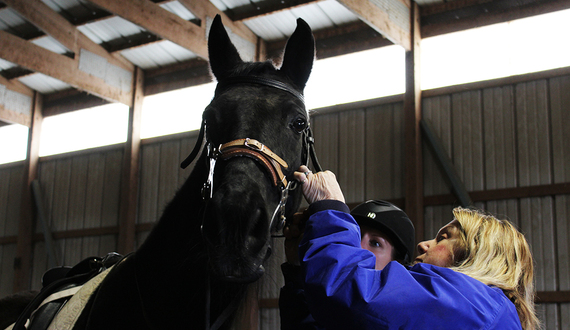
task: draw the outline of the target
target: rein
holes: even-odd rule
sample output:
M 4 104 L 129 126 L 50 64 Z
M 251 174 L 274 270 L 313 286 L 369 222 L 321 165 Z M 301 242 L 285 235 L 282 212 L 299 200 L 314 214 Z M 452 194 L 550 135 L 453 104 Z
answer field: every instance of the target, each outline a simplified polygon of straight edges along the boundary
M 280 231 L 284 226 L 286 220 L 285 209 L 289 194 L 289 192 L 297 188 L 297 181 L 287 179 L 283 173 L 283 169 L 288 169 L 290 165 L 261 142 L 250 138 L 243 138 L 234 140 L 215 147 L 207 137 L 207 122 L 203 119 L 197 142 L 189 156 L 181 164 L 181 168 L 185 169 L 195 159 L 202 148 L 202 142 L 206 136 L 205 148 L 209 166 L 208 175 L 202 189 L 202 199 L 209 200 L 213 195 L 213 186 L 214 172 L 217 159 L 226 160 L 236 157 L 248 157 L 261 164 L 269 173 L 273 186 L 278 187 L 281 193 L 280 201 L 272 215 L 270 226 L 270 231 L 274 237 L 273 233 Z M 232 85 L 246 83 L 255 84 L 275 88 L 289 93 L 304 103 L 304 98 L 303 94 L 288 84 L 274 79 L 255 76 L 238 76 L 227 78 L 219 82 L 216 89 L 214 98 Z M 206 312 L 206 330 L 218 330 L 238 307 L 238 302 L 235 297 L 230 304 L 218 317 L 212 326 L 210 326 L 210 282 L 208 274 Z M 307 164 L 309 156 L 317 172 L 322 170 L 317 158 L 314 146 L 314 140 L 310 126 L 303 130 L 303 147 L 304 151 L 302 163 Z

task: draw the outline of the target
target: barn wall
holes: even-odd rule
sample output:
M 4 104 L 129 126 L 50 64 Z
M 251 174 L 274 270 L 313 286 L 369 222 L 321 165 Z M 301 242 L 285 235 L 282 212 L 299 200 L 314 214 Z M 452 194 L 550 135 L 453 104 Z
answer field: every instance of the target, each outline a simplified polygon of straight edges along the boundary
M 57 260 L 59 265 L 73 265 L 90 256 L 102 256 L 117 249 L 117 236 L 119 213 L 119 200 L 123 149 L 117 147 L 93 153 L 89 152 L 82 152 L 46 158 L 41 161 L 38 175 L 43 201 L 44 213 L 54 235 L 54 246 Z M 48 267 L 44 240 L 34 242 L 32 276 L 32 288 L 38 290 L 41 286 L 41 276 Z M 111 233 L 102 235 L 79 237 L 67 237 L 58 233 L 70 231 L 79 231 L 88 229 L 95 230 L 104 228 Z M 41 233 L 41 227 L 38 223 L 35 229 L 36 233 Z
M 469 192 L 570 182 L 570 117 L 570 76 L 559 77 L 424 97 L 423 102 L 423 117 L 430 121 Z M 402 102 L 396 98 L 377 102 L 363 102 L 337 109 L 320 109 L 312 113 L 312 123 L 318 156 L 323 167 L 336 173 L 349 205 L 371 199 L 385 199 L 401 203 L 404 196 L 404 151 Z M 117 248 L 122 148 L 111 147 L 45 158 L 40 161 L 39 177 L 47 216 L 56 237 L 55 243 L 58 260 L 67 265 L 73 264 L 90 255 L 103 255 Z M 536 262 L 537 291 L 570 291 L 570 228 L 568 221 L 570 214 L 570 196 L 563 195 L 478 201 L 476 205 L 498 215 L 507 216 L 524 232 L 531 245 Z M 190 173 L 192 169 L 181 170 L 178 165 L 191 151 L 198 137 L 195 132 L 144 141 L 141 151 L 140 177 L 136 245 L 142 242 L 168 202 Z M 0 167 L 0 297 L 10 293 L 13 281 L 13 263 L 24 166 L 16 164 Z M 283 280 L 278 266 L 284 261 L 282 239 L 277 238 L 267 274 L 260 286 L 260 329 L 277 329 L 279 324 L 278 311 L 275 304 Z M 424 196 L 450 195 L 450 186 L 440 171 L 429 148 L 424 145 Z M 425 205 L 425 237 L 433 237 L 439 228 L 451 220 L 453 202 Z M 570 303 L 551 303 L 538 305 L 547 329 L 561 329 L 570 322 Z M 35 237 L 32 286 L 38 289 L 40 276 L 47 267 L 44 241 Z M 69 230 L 100 229 L 89 236 L 65 235 Z
M 137 233 L 137 246 L 140 246 L 150 231 L 148 224 L 152 224 L 158 220 L 167 204 L 174 196 L 176 192 L 186 180 L 192 170 L 193 164 L 185 169 L 180 169 L 180 164 L 191 152 L 197 140 L 197 134 L 182 134 L 173 139 L 156 139 L 153 141 L 147 142 L 142 146 L 141 153 L 141 160 L 139 196 L 137 224 L 141 225 L 146 224 L 143 230 Z
M 570 121 L 570 77 L 566 76 L 426 98 L 423 102 L 423 117 L 431 121 L 437 134 L 441 139 L 468 191 L 475 191 L 534 186 L 570 182 L 570 137 L 567 128 Z M 570 278 L 569 259 L 568 195 L 549 196 L 478 202 L 476 206 L 513 221 L 525 235 L 531 247 L 535 261 L 536 291 L 568 291 Z M 437 166 L 429 149 L 424 148 L 424 184 L 426 196 L 449 193 L 450 189 Z M 561 329 L 570 322 L 570 304 L 539 304 L 539 311 L 547 329 Z M 452 219 L 451 212 L 453 205 L 442 205 L 425 207 L 425 237 L 433 237 L 439 228 Z
M 16 255 L 16 242 L 15 237 L 18 232 L 18 224 L 20 216 L 20 209 L 24 172 L 24 167 L 22 163 L 0 168 L 0 239 L 6 239 L 5 244 L 0 245 L 0 298 L 12 293 L 14 278 L 14 259 Z M 7 239 L 12 236 L 14 239 Z

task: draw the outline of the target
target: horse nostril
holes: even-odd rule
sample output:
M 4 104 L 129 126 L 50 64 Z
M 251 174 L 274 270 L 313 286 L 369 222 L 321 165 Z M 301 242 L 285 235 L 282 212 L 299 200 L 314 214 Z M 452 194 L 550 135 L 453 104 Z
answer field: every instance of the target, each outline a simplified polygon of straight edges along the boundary
M 262 249 L 265 245 L 266 238 L 268 234 L 268 227 L 267 220 L 265 216 L 263 216 L 264 212 L 258 207 L 252 215 L 252 219 L 251 223 L 253 224 L 248 233 L 245 244 L 246 249 L 253 251 L 258 251 Z

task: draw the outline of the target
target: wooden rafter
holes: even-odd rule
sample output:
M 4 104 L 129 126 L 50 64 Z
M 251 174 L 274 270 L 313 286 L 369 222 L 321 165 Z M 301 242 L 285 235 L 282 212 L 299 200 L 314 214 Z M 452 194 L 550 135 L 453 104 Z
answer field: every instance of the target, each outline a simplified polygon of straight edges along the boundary
M 379 32 L 394 43 L 404 47 L 407 51 L 411 50 L 410 21 L 410 0 L 397 0 L 380 3 L 386 7 L 381 7 L 372 1 L 368 0 L 337 0 L 370 26 Z
M 216 7 L 208 0 L 180 0 L 178 1 L 197 17 L 204 21 L 208 16 L 212 19 L 218 14 L 221 16 L 224 26 L 230 29 L 231 31 L 247 41 L 255 45 L 258 38 L 246 25 L 241 22 L 234 22 L 224 13 Z
M 108 62 L 132 73 L 135 70 L 133 64 L 128 61 L 119 54 L 110 54 L 102 47 L 91 40 L 77 29 L 77 28 L 48 6 L 39 0 L 4 0 L 5 3 L 15 10 L 31 23 L 41 30 L 55 39 L 77 56 L 82 48 L 104 58 Z
M 64 55 L 53 53 L 4 31 L 0 31 L 0 57 L 8 61 L 24 67 L 33 71 L 39 72 L 64 82 L 78 89 L 86 91 L 113 102 L 119 102 L 125 104 L 130 104 L 132 95 L 132 92 L 128 92 L 108 84 L 101 78 L 96 77 L 79 69 L 77 60 L 72 59 Z
M 89 0 L 94 4 L 143 28 L 162 38 L 175 43 L 189 50 L 198 56 L 203 58 L 207 58 L 207 47 L 204 26 L 198 26 L 164 9 L 158 5 L 147 0 L 125 0 L 121 1 L 109 0 Z

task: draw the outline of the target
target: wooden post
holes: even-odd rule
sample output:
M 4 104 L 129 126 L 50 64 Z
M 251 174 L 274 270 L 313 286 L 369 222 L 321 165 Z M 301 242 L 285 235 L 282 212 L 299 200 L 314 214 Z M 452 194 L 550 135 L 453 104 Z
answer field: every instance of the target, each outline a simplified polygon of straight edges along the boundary
M 34 220 L 31 184 L 38 176 L 39 151 L 39 140 L 43 118 L 42 111 L 42 96 L 38 92 L 34 92 L 34 101 L 32 111 L 32 120 L 28 137 L 28 142 L 27 157 L 24 163 L 24 174 L 20 212 L 20 219 L 18 227 L 16 254 L 14 262 L 14 292 L 26 290 L 30 289 L 30 284 L 32 257 L 32 241 Z
M 406 52 L 406 88 L 404 100 L 404 120 L 405 142 L 405 211 L 413 222 L 416 230 L 416 241 L 422 241 L 424 234 L 423 186 L 422 145 L 420 125 L 421 117 L 421 98 L 420 75 L 420 18 L 418 5 L 412 1 L 411 13 L 410 17 L 411 23 L 411 50 Z
M 140 129 L 143 94 L 144 73 L 138 66 L 135 70 L 135 76 L 133 90 L 133 99 L 129 111 L 128 135 L 123 158 L 123 164 L 121 184 L 121 197 L 118 244 L 118 252 L 124 254 L 134 251 L 135 247 L 135 231 L 137 212 L 138 199 L 139 179 L 140 143 Z

